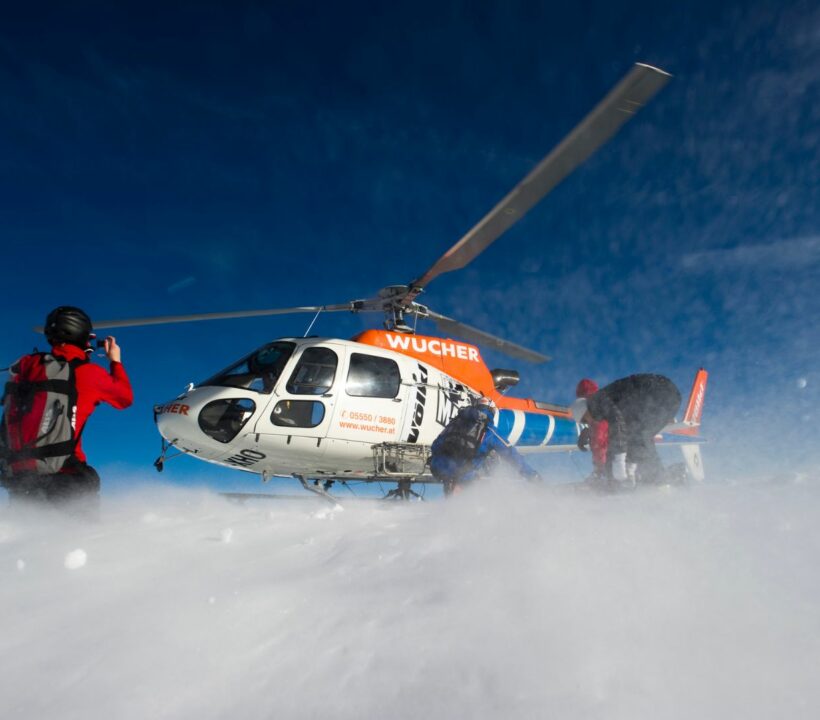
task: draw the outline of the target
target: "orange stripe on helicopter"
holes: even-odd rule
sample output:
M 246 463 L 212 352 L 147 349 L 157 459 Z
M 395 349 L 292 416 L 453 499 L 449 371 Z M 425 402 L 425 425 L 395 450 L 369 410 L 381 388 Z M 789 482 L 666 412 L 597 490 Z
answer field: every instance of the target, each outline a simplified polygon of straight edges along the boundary
M 491 373 L 484 362 L 477 347 L 450 339 L 403 333 L 399 333 L 383 330 L 369 329 L 353 337 L 353 341 L 406 355 L 438 369 L 477 392 L 493 400 L 499 408 L 568 417 L 568 411 L 554 407 L 549 410 L 538 406 L 534 400 L 504 396 L 495 389 Z

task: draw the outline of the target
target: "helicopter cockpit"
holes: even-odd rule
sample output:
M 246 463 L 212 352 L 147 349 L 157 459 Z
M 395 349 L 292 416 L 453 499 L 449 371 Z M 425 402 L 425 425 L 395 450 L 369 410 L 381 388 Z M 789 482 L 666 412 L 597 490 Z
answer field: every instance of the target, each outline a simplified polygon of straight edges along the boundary
M 200 386 L 221 386 L 252 390 L 259 393 L 270 394 L 273 389 L 295 348 L 295 343 L 286 341 L 277 341 L 268 344 L 254 351 L 236 363 L 200 384 Z

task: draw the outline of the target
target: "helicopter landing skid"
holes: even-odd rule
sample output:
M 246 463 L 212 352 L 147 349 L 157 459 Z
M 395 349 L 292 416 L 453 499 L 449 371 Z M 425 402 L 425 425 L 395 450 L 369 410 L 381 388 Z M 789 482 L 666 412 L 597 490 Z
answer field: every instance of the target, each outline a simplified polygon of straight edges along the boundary
M 166 461 L 182 455 L 187 454 L 185 451 L 179 451 L 172 455 L 168 455 L 169 450 L 174 447 L 175 447 L 178 440 L 176 439 L 167 443 L 164 437 L 162 438 L 161 447 L 161 455 L 155 460 L 153 464 L 157 472 L 162 472 L 164 469 L 164 465 Z
M 299 480 L 303 488 L 321 497 L 335 506 L 336 505 L 341 505 L 338 499 L 329 493 L 328 489 L 332 484 L 333 481 L 323 480 L 325 481 L 314 480 L 311 484 L 303 475 L 293 474 L 294 477 Z
M 396 488 L 391 490 L 384 496 L 383 500 L 409 500 L 413 498 L 423 501 L 423 496 L 413 490 L 412 489 L 410 480 L 399 480 Z

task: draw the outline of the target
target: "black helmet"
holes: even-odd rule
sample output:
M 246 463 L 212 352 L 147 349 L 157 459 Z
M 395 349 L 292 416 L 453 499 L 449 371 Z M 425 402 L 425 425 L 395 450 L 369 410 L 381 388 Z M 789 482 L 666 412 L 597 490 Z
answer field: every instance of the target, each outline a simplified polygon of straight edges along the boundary
M 92 331 L 92 322 L 88 315 L 80 308 L 69 306 L 61 306 L 51 311 L 47 317 L 44 328 L 44 333 L 49 343 L 55 345 L 66 343 L 85 349 L 88 345 Z

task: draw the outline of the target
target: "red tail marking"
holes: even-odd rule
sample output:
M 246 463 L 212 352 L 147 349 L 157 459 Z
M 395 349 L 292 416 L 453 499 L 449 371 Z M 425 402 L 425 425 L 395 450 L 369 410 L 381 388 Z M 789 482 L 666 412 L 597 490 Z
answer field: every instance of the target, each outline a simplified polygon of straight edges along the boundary
M 694 436 L 698 435 L 698 430 L 701 420 L 703 412 L 708 373 L 705 369 L 701 368 L 696 374 L 683 419 L 683 423 L 691 425 L 691 427 L 674 430 L 674 434 Z
M 705 394 L 708 377 L 708 372 L 701 367 L 696 374 L 686 411 L 683 421 L 687 423 L 700 424 L 703 412 Z

